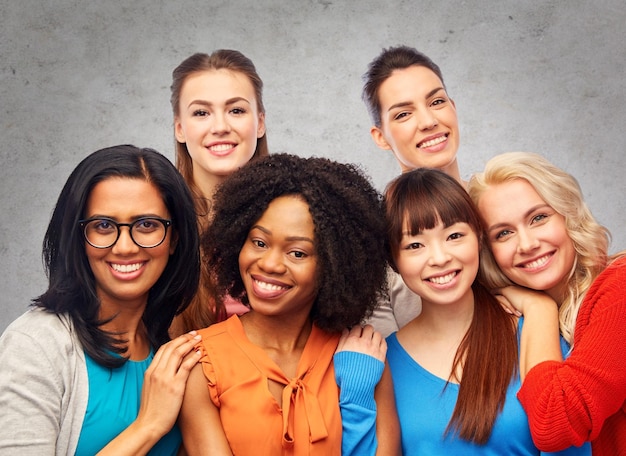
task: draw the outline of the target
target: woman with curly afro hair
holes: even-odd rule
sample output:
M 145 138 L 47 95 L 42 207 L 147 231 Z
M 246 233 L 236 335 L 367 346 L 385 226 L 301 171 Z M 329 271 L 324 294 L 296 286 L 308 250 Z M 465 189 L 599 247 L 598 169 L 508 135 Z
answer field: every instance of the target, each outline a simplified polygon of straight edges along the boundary
M 203 358 L 190 375 L 180 418 L 185 448 L 191 454 L 399 454 L 399 430 L 389 373 L 385 365 L 386 343 L 380 334 L 360 323 L 371 312 L 381 294 L 386 293 L 385 230 L 382 198 L 359 168 L 322 158 L 303 158 L 286 154 L 276 154 L 246 165 L 225 181 L 214 195 L 214 220 L 202 238 L 219 296 L 230 296 L 250 307 L 250 311 L 199 331 Z

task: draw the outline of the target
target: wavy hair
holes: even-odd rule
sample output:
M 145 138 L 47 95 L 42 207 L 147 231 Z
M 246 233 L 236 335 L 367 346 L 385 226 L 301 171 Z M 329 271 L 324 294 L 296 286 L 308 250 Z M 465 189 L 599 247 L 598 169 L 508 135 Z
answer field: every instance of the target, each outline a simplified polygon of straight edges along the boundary
M 120 145 L 95 151 L 81 161 L 70 175 L 61 192 L 52 215 L 43 243 L 43 260 L 49 283 L 47 291 L 32 301 L 34 305 L 58 314 L 67 313 L 71 317 L 79 339 L 85 350 L 98 363 L 107 367 L 117 367 L 125 362 L 125 358 L 116 355 L 126 351 L 125 343 L 119 340 L 120 334 L 103 331 L 100 326 L 108 322 L 99 319 L 100 300 L 97 296 L 95 278 L 86 255 L 85 241 L 78 221 L 84 218 L 88 198 L 95 185 L 110 178 L 118 177 L 144 180 L 154 185 L 159 191 L 172 219 L 172 239 L 176 239 L 176 247 L 160 277 L 150 290 L 147 305 L 142 318 L 151 347 L 156 350 L 159 346 L 169 340 L 168 328 L 175 315 L 185 309 L 196 292 L 200 271 L 199 238 L 192 195 L 182 177 L 168 159 L 153 149 L 141 149 L 131 145 Z
M 210 270 L 215 271 L 218 296 L 229 295 L 249 305 L 239 266 L 239 254 L 251 228 L 260 218 L 272 201 L 284 195 L 299 195 L 308 205 L 314 225 L 318 291 L 311 313 L 311 319 L 320 328 L 327 331 L 337 331 L 358 324 L 371 313 L 377 302 L 378 297 L 386 293 L 386 272 L 384 230 L 384 214 L 381 197 L 364 173 L 353 165 L 340 163 L 323 158 L 303 158 L 288 154 L 274 154 L 254 162 L 250 162 L 230 176 L 217 190 L 214 201 L 214 218 L 202 238 Z
M 611 237 L 608 229 L 597 222 L 585 202 L 579 184 L 573 176 L 554 165 L 541 155 L 527 152 L 511 152 L 498 155 L 488 161 L 483 172 L 475 174 L 470 180 L 468 190 L 473 201 L 478 205 L 481 197 L 491 186 L 517 179 L 522 179 L 528 182 L 548 205 L 565 218 L 567 233 L 573 243 L 576 253 L 575 260 L 567 279 L 568 283 L 566 294 L 559 308 L 559 326 L 562 335 L 571 345 L 578 311 L 587 291 L 596 277 L 609 264 L 608 249 Z M 495 288 L 513 284 L 500 270 L 490 249 L 487 249 L 485 259 L 481 264 L 481 275 L 488 287 Z

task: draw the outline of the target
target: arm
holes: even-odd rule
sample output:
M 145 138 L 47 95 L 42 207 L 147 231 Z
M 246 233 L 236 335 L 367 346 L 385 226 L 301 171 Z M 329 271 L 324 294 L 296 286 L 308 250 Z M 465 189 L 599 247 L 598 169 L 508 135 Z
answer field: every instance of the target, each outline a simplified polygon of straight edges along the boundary
M 606 420 L 623 408 L 626 400 L 626 364 L 623 357 L 626 352 L 626 263 L 621 263 L 621 267 L 610 267 L 598 277 L 588 292 L 577 317 L 573 349 L 569 357 L 563 362 L 548 361 L 538 364 L 528 372 L 518 396 L 528 415 L 531 432 L 536 445 L 544 451 L 554 451 L 597 438 Z
M 0 454 L 40 455 L 45 454 L 55 454 L 57 450 L 57 440 L 61 431 L 62 406 L 64 393 L 71 385 L 65 383 L 62 373 L 63 367 L 54 353 L 67 353 L 67 346 L 50 344 L 40 345 L 39 340 L 21 331 L 9 328 L 0 339 L 0 364 L 2 371 L 0 378 L 0 440 Z
M 547 294 L 515 286 L 510 286 L 498 290 L 499 298 L 502 303 L 502 297 L 506 301 L 503 306 L 507 303 L 511 305 L 520 313 L 524 315 L 524 321 L 520 341 L 520 375 L 522 382 L 529 370 L 538 364 L 545 361 L 562 361 L 562 355 L 560 345 L 560 340 L 558 306 Z
M 387 413 L 391 410 L 391 417 L 395 416 L 395 402 L 393 402 L 393 391 L 389 375 L 383 373 L 386 350 L 386 341 L 369 325 L 362 328 L 358 326 L 349 331 L 345 331 L 340 340 L 334 359 L 336 380 L 340 389 L 340 404 L 343 431 L 342 444 L 342 455 L 358 455 L 375 454 L 378 446 L 377 431 L 380 436 L 380 449 L 388 448 L 390 435 L 381 431 L 390 422 Z M 388 409 L 390 392 L 393 409 Z M 383 422 L 379 423 L 379 418 L 383 418 Z
M 401 454 L 401 439 L 400 426 L 395 403 L 395 398 L 392 379 L 390 369 L 386 363 L 385 368 L 381 380 L 376 388 L 375 397 L 378 411 L 376 421 L 376 430 L 379 444 L 376 455 L 381 456 L 385 455 L 396 456 Z
M 193 349 L 200 337 L 193 332 L 181 336 L 165 344 L 158 350 L 144 376 L 139 413 L 135 421 L 97 454 L 101 456 L 112 455 L 137 455 L 146 454 L 175 424 L 182 402 L 187 380 L 193 367 L 198 363 L 202 353 Z
M 202 370 L 202 364 L 197 364 L 190 374 L 184 397 L 179 420 L 179 424 L 183 437 L 183 444 L 189 456 L 208 454 L 222 456 L 233 456 L 222 427 L 219 411 L 211 399 L 207 386 L 207 381 Z

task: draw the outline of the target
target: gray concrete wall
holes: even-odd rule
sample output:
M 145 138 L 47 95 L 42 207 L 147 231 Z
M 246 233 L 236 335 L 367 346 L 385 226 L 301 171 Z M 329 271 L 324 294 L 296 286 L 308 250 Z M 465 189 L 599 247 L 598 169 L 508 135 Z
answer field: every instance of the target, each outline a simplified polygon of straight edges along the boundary
M 0 190 L 0 331 L 27 307 L 30 299 L 43 291 L 46 283 L 41 260 L 41 243 L 53 206 L 66 178 L 79 160 L 96 149 L 125 142 L 155 148 L 173 159 L 172 123 L 169 96 L 171 70 L 192 52 L 229 48 L 239 49 L 254 61 L 264 82 L 270 150 L 331 157 L 341 161 L 362 163 L 380 189 L 400 171 L 391 154 L 378 150 L 369 137 L 370 122 L 360 97 L 361 77 L 369 61 L 384 47 L 401 44 L 414 46 L 431 56 L 442 68 L 450 94 L 456 101 L 461 127 L 460 165 L 464 178 L 481 169 L 488 158 L 502 151 L 527 150 L 542 153 L 577 177 L 597 218 L 611 229 L 614 236 L 612 252 L 626 247 L 625 163 L 626 123 L 626 10 L 622 0 L 570 0 L 535 2 L 496 0 L 449 2 L 390 0 L 386 1 L 188 0 L 173 1 L 143 0 L 102 2 L 70 0 L 0 1 Z

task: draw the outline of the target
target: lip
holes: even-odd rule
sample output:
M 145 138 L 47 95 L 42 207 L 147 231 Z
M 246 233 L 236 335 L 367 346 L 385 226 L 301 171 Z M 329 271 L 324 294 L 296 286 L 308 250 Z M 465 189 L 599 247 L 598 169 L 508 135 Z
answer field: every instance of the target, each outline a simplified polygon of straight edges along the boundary
M 140 260 L 142 261 L 136 260 L 137 261 L 115 262 L 107 262 L 109 269 L 114 277 L 120 280 L 133 280 L 140 276 L 143 272 L 148 261 Z M 122 270 L 120 270 L 119 266 L 116 270 L 113 265 L 120 265 Z M 125 271 L 126 268 L 130 268 L 131 270 Z M 132 267 L 133 265 L 137 265 L 137 268 Z
M 439 133 L 427 137 L 421 140 L 416 146 L 419 150 L 431 152 L 438 152 L 442 150 L 446 147 L 448 143 L 449 133 Z M 431 141 L 435 141 L 440 140 L 442 141 L 433 145 L 425 147 L 423 145 Z
M 263 299 L 275 299 L 281 297 L 291 290 L 292 286 L 286 284 L 277 280 L 257 275 L 251 275 L 251 286 L 253 294 L 257 297 Z
M 543 253 L 540 255 L 536 255 L 532 258 L 527 260 L 521 261 L 515 264 L 515 267 L 525 272 L 533 273 L 545 271 L 551 265 L 555 255 L 556 251 L 554 250 L 550 252 Z
M 532 273 L 542 272 L 550 266 L 553 261 L 556 251 L 551 251 L 534 256 L 532 259 L 528 259 L 521 262 L 516 263 L 515 267 L 525 272 Z
M 238 145 L 237 143 L 230 141 L 216 141 L 218 142 L 213 142 L 205 146 L 205 147 L 210 154 L 219 157 L 226 156 L 230 154 L 235 150 Z
M 427 285 L 435 289 L 440 290 L 446 290 L 452 288 L 456 286 L 460 279 L 461 270 L 459 269 L 446 270 L 447 271 L 431 275 L 425 278 L 424 281 Z M 453 275 L 450 280 L 444 283 L 438 283 L 433 281 L 431 279 L 442 278 Z

